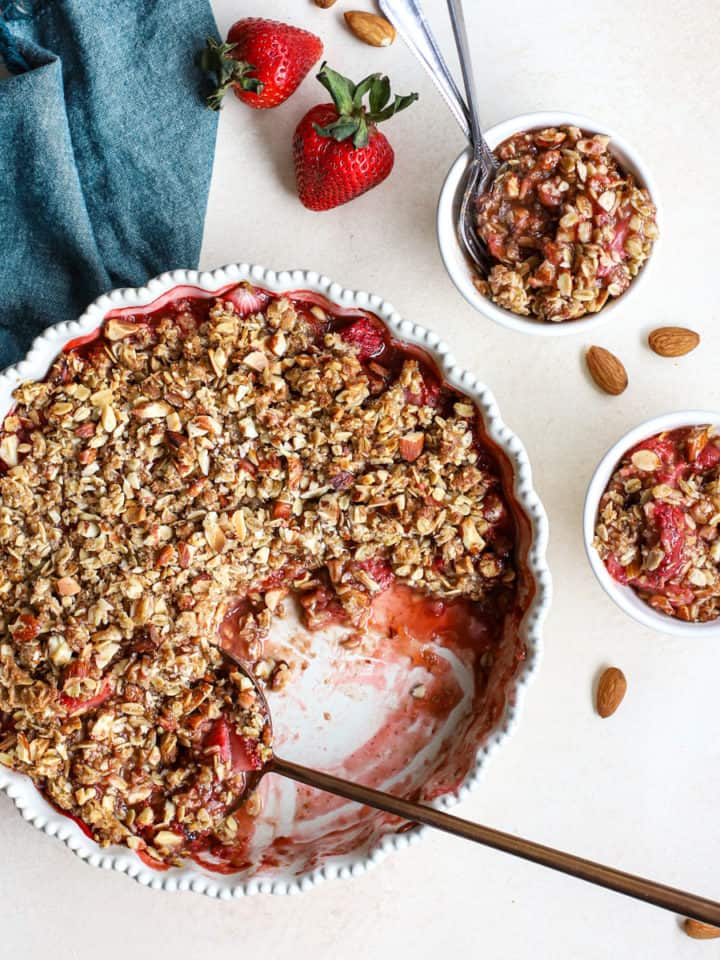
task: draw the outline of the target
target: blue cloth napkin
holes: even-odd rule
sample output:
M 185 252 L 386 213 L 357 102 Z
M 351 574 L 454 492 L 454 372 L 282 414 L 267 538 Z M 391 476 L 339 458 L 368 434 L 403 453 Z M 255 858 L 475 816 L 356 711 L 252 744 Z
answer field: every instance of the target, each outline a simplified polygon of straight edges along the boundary
M 204 105 L 199 88 L 202 78 L 194 58 L 208 36 L 218 37 L 208 0 L 0 0 L 0 56 L 10 74 L 0 84 L 0 368 L 19 360 L 36 334 L 50 324 L 76 318 L 93 298 L 115 286 L 137 286 L 161 271 L 198 265 L 218 118 Z

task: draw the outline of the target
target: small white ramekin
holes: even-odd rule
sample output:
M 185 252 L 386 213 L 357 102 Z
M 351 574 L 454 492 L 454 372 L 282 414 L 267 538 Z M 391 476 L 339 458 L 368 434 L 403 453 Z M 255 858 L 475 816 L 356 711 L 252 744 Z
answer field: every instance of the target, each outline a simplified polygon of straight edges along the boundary
M 500 324 L 518 332 L 550 337 L 555 337 L 584 333 L 604 323 L 626 306 L 631 296 L 645 280 L 657 250 L 657 241 L 652 255 L 623 295 L 610 301 L 598 312 L 577 320 L 554 323 L 548 323 L 520 316 L 498 306 L 479 292 L 473 281 L 473 272 L 457 233 L 457 213 L 462 194 L 470 152 L 469 147 L 458 157 L 449 170 L 441 190 L 437 211 L 437 238 L 444 265 L 453 283 L 466 300 L 479 312 Z M 559 111 L 544 111 L 524 114 L 497 124 L 484 132 L 487 142 L 493 149 L 513 134 L 531 129 L 573 124 L 590 133 L 602 133 L 611 137 L 610 150 L 616 157 L 623 170 L 633 174 L 639 184 L 647 188 L 658 209 L 657 222 L 661 227 L 661 213 L 657 187 L 646 165 L 633 147 L 608 125 L 582 115 Z
M 657 611 L 643 601 L 631 587 L 620 584 L 611 577 L 599 555 L 593 546 L 594 532 L 600 500 L 617 465 L 627 451 L 638 443 L 666 430 L 671 430 L 682 427 L 709 424 L 720 426 L 720 412 L 704 410 L 688 410 L 660 415 L 642 423 L 627 433 L 610 448 L 598 465 L 591 479 L 584 502 L 583 525 L 584 543 L 589 562 L 600 584 L 615 603 L 627 614 L 641 624 L 659 632 L 683 637 L 720 636 L 720 619 L 704 623 L 690 623 L 679 620 Z

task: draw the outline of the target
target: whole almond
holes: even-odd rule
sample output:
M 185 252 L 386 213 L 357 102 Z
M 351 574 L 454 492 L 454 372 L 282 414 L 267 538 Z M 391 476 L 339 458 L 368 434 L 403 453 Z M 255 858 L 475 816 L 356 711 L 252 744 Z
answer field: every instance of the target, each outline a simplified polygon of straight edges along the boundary
M 651 349 L 660 356 L 673 358 L 683 356 L 695 349 L 700 344 L 700 336 L 694 331 L 686 328 L 671 326 L 654 329 L 648 336 L 648 343 Z
M 314 0 L 315 5 L 321 8 L 326 9 L 332 6 L 337 0 Z
M 624 674 L 619 668 L 611 667 L 605 670 L 601 676 L 597 687 L 596 702 L 597 711 L 601 718 L 606 718 L 614 714 L 624 697 L 627 689 L 627 682 Z
M 396 34 L 395 29 L 389 21 L 378 15 L 361 11 L 349 11 L 344 14 L 347 25 L 357 38 L 370 45 L 378 47 L 385 47 L 390 45 L 394 42 Z
M 720 938 L 720 928 L 691 918 L 686 918 L 683 924 L 683 928 L 688 937 L 695 939 L 711 939 Z
M 624 365 L 614 354 L 604 348 L 596 346 L 591 346 L 586 353 L 586 360 L 589 371 L 596 385 L 605 392 L 611 395 L 619 395 L 625 390 L 628 384 L 628 377 Z

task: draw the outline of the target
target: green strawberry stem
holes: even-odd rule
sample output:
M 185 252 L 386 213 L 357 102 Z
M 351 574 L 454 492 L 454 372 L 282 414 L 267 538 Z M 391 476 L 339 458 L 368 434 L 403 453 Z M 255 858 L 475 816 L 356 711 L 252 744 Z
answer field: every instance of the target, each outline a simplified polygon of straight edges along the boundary
M 243 90 L 261 93 L 263 89 L 263 83 L 257 79 L 248 75 L 256 70 L 254 66 L 244 61 L 235 59 L 229 55 L 237 44 L 219 43 L 214 38 L 209 37 L 200 57 L 200 68 L 213 76 L 214 89 L 206 99 L 207 105 L 215 111 L 221 109 L 223 96 L 237 83 Z
M 324 62 L 317 78 L 330 93 L 338 114 L 338 119 L 324 127 L 314 124 L 314 129 L 318 135 L 340 141 L 352 138 L 353 144 L 357 149 L 367 146 L 369 139 L 369 124 L 376 124 L 384 121 L 408 107 L 418 99 L 418 94 L 414 93 L 404 96 L 396 95 L 392 103 L 389 103 L 391 94 L 390 82 L 387 76 L 372 74 L 356 85 L 351 81 L 330 68 Z M 368 94 L 368 108 L 362 103 Z

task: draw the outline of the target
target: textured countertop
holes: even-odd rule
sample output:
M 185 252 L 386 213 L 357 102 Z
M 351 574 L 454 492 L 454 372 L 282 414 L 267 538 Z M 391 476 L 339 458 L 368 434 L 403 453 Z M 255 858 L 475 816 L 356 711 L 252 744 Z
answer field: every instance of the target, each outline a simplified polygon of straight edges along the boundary
M 720 65 L 716 49 L 720 15 L 711 0 L 606 0 L 599 10 L 575 1 L 467 3 L 483 117 L 487 124 L 530 110 L 562 107 L 607 121 L 639 148 L 656 173 L 664 209 L 664 230 L 653 278 L 610 323 L 593 334 L 552 341 L 511 333 L 480 317 L 459 297 L 442 268 L 434 236 L 435 204 L 445 172 L 463 145 L 459 131 L 425 75 L 400 41 L 386 50 L 367 48 L 345 31 L 341 11 L 366 4 L 342 0 L 325 12 L 306 0 L 214 0 L 221 33 L 241 15 L 261 14 L 292 20 L 322 34 L 330 64 L 355 77 L 386 69 L 400 94 L 418 89 L 422 100 L 387 126 L 397 156 L 394 174 L 383 186 L 348 206 L 320 215 L 305 210 L 294 195 L 290 140 L 299 116 L 327 96 L 311 78 L 283 108 L 257 113 L 232 100 L 222 114 L 201 266 L 205 268 L 236 260 L 320 270 L 348 287 L 378 292 L 403 314 L 439 331 L 462 361 L 492 386 L 504 418 L 527 445 L 538 490 L 550 515 L 555 601 L 546 626 L 544 655 L 515 734 L 491 760 L 481 786 L 459 812 L 482 822 L 704 894 L 720 898 L 717 797 L 720 792 L 719 700 L 720 644 L 714 640 L 686 642 L 655 634 L 627 620 L 597 586 L 583 554 L 580 518 L 586 483 L 600 456 L 624 431 L 653 414 L 684 407 L 720 407 L 716 231 L 720 230 L 716 169 L 720 140 L 717 118 Z M 153 893 L 122 876 L 90 869 L 64 847 L 26 825 L 6 797 L 0 797 L 0 956 L 52 960 L 250 957 L 336 960 L 451 957 L 467 949 L 494 960 L 591 960 L 717 956 L 720 946 L 689 941 L 672 915 L 439 834 L 391 858 L 360 879 L 324 884 L 306 895 L 221 903 L 197 896 Z M 600 395 L 583 371 L 582 352 L 592 342 L 613 350 L 625 360 L 631 385 L 620 399 Z M 658 359 L 645 346 L 647 331 L 660 324 L 688 324 L 702 334 L 701 348 L 679 361 Z M 628 677 L 628 696 L 615 717 L 603 722 L 593 713 L 591 691 L 599 668 L 620 665 Z M 449 41 L 444 0 L 424 0 L 442 36 Z

